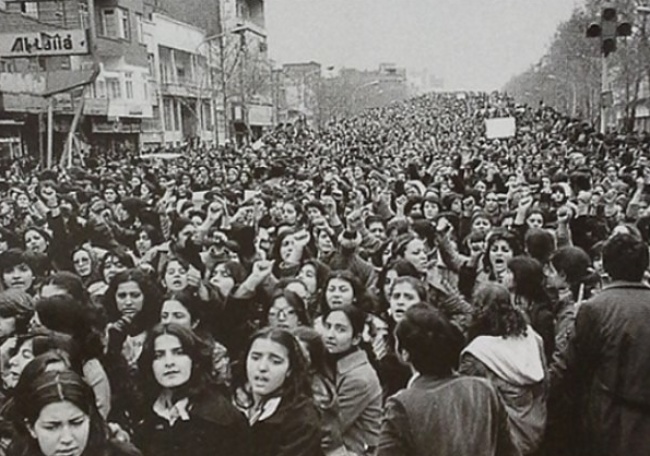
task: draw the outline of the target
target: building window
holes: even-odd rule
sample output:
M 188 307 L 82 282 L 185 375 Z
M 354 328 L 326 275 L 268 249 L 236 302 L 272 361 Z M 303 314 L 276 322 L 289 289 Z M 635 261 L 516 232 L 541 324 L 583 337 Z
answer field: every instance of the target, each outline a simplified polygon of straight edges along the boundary
M 168 98 L 163 98 L 163 127 L 166 131 L 170 131 L 174 130 L 172 121 L 173 115 L 174 104 L 172 99 Z
M 160 117 L 161 113 L 160 112 L 160 108 L 157 106 L 153 106 L 152 109 L 152 114 L 153 122 L 155 126 L 156 129 L 159 129 L 162 122 Z
M 176 100 L 172 99 L 173 113 L 172 112 L 173 117 L 174 129 L 176 131 L 180 131 L 180 127 L 181 123 L 179 119 L 179 113 L 180 103 L 177 104 Z
M 206 131 L 212 128 L 212 116 L 211 105 L 209 101 L 204 100 L 201 105 L 202 105 L 202 118 L 201 116 L 202 124 L 202 130 Z
M 0 73 L 15 73 L 16 69 L 15 60 L 9 59 L 6 60 L 0 59 Z
M 116 9 L 105 9 L 101 11 L 102 19 L 102 34 L 109 37 L 113 37 L 117 38 L 119 35 L 119 29 L 118 24 L 116 18 Z
M 128 11 L 120 8 L 106 8 L 101 10 L 101 34 L 106 37 L 124 39 L 130 39 L 130 28 Z
M 144 44 L 144 38 L 143 19 L 143 15 L 140 13 L 135 13 L 136 17 L 136 30 L 137 38 L 138 42 Z
M 117 78 L 106 78 L 106 84 L 108 96 L 109 99 L 121 99 L 121 93 L 120 80 Z
M 36 2 L 22 2 L 21 5 L 21 13 L 22 13 L 27 16 L 38 19 L 38 3 Z
M 96 98 L 102 99 L 106 98 L 106 86 L 104 81 L 102 80 L 97 80 L 95 83 L 95 90 Z
M 148 53 L 147 58 L 149 73 L 150 78 L 155 78 L 155 57 L 153 53 Z
M 122 34 L 121 38 L 125 39 L 130 40 L 130 22 L 128 10 L 120 9 L 121 22 L 122 28 L 121 30 Z
M 134 95 L 133 88 L 133 73 L 129 72 L 125 72 L 125 86 L 126 98 L 129 99 L 133 99 Z
M 79 3 L 78 6 L 80 18 L 80 22 L 81 28 L 85 28 L 84 29 L 89 27 L 88 12 L 88 8 L 86 4 L 84 3 Z

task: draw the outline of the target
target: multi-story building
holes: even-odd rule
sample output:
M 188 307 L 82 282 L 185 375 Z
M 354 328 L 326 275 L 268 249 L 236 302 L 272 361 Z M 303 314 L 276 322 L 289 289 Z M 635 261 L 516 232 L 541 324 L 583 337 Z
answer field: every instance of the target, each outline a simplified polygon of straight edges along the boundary
M 144 23 L 143 30 L 150 64 L 149 81 L 152 96 L 153 114 L 152 118 L 143 124 L 142 142 L 144 146 L 150 145 L 175 144 L 186 142 L 210 142 L 214 141 L 213 100 L 215 93 L 212 75 L 208 65 L 208 49 L 205 30 L 158 13 L 154 13 Z
M 203 0 L 146 0 L 156 12 L 191 25 L 205 32 L 205 43 L 199 52 L 206 57 L 211 70 L 214 130 L 217 141 L 222 145 L 226 139 L 236 139 L 240 142 L 246 138 L 255 138 L 274 123 L 273 101 L 277 96 L 273 90 L 274 73 L 267 51 L 264 6 L 264 0 L 222 0 L 210 2 Z
M 263 0 L 223 0 L 207 3 L 202 0 L 90 0 L 86 3 L 75 0 L 51 0 L 25 1 L 1 0 L 0 5 L 0 34 L 5 42 L 23 32 L 35 33 L 64 31 L 84 35 L 88 30 L 91 40 L 80 52 L 40 55 L 0 56 L 0 154 L 19 155 L 24 151 L 44 158 L 48 104 L 53 106 L 53 139 L 55 156 L 60 155 L 70 130 L 75 109 L 83 96 L 84 102 L 81 119 L 76 129 L 82 142 L 99 150 L 132 151 L 151 145 L 179 144 L 188 141 L 216 141 L 222 143 L 228 138 L 236 138 L 239 142 L 259 137 L 274 121 L 273 69 L 267 55 Z M 46 98 L 58 85 L 59 93 Z
M 221 0 L 221 25 L 219 39 L 213 42 L 217 49 L 215 54 L 221 71 L 220 78 L 222 96 L 219 99 L 221 112 L 226 113 L 222 118 L 228 122 L 224 127 L 238 142 L 258 137 L 267 129 L 273 126 L 273 68 L 268 56 L 265 23 L 264 0 Z
M 319 63 L 311 61 L 303 63 L 292 63 L 283 65 L 281 76 L 282 77 L 281 84 L 283 94 L 281 108 L 281 122 L 293 122 L 299 118 L 312 126 L 316 126 L 320 124 L 320 110 L 319 101 L 321 94 L 321 75 L 322 71 Z
M 42 33 L 76 36 L 89 30 L 90 42 L 85 44 L 85 54 L 71 55 L 76 49 L 62 47 L 60 55 L 32 49 L 15 57 L 9 52 L 3 52 L 0 62 L 2 103 L 0 116 L 22 118 L 24 150 L 43 157 L 44 142 L 44 120 L 47 104 L 46 95 L 57 92 L 48 99 L 52 100 L 54 152 L 59 155 L 70 129 L 74 112 L 82 95 L 77 88 L 85 84 L 83 118 L 78 128 L 84 143 L 105 150 L 136 151 L 139 146 L 141 120 L 152 116 L 152 109 L 147 86 L 148 71 L 147 56 L 142 34 L 142 21 L 144 10 L 143 0 L 96 0 L 90 5 L 71 0 L 52 1 L 40 0 L 36 2 L 4 2 L 5 9 L 0 16 L 1 41 L 21 39 L 34 40 L 32 33 L 42 37 Z M 89 11 L 95 12 L 91 18 Z
M 89 118 L 86 125 L 90 127 L 92 143 L 103 149 L 126 149 L 132 151 L 138 150 L 139 145 L 142 121 L 152 117 L 152 97 L 148 84 L 149 69 L 143 31 L 143 20 L 146 14 L 142 0 L 95 0 L 96 59 L 98 59 L 100 71 L 90 91 L 84 112 Z

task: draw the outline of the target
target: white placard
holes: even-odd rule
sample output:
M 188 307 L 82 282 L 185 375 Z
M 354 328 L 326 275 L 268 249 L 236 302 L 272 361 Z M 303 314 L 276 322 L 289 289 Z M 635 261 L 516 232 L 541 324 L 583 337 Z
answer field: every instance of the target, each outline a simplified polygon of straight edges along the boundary
M 505 138 L 511 137 L 515 136 L 516 129 L 514 117 L 507 117 L 503 118 L 498 118 L 486 119 L 486 136 L 488 139 Z

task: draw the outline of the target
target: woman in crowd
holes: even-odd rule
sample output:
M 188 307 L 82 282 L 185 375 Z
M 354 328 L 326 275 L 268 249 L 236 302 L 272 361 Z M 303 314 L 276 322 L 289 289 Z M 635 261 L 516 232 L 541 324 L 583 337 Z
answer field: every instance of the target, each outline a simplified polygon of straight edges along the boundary
M 402 276 L 394 279 L 389 294 L 389 314 L 394 323 L 399 323 L 403 317 L 408 308 L 419 303 L 427 303 L 427 291 L 425 286 L 421 281 L 409 276 Z
M 188 261 L 185 260 L 178 257 L 170 257 L 166 263 L 162 267 L 161 273 L 162 281 L 162 286 L 166 292 L 176 292 L 184 290 L 188 285 L 188 273 L 191 267 Z
M 370 449 L 376 447 L 381 418 L 382 391 L 378 377 L 368 358 L 367 353 L 360 346 L 366 319 L 364 312 L 357 307 L 347 304 L 329 310 L 323 321 L 323 337 L 331 361 L 335 367 L 334 376 L 339 405 L 342 435 L 346 448 L 356 454 L 363 454 Z
M 217 305 L 222 309 L 226 300 L 234 289 L 240 285 L 246 279 L 246 271 L 242 264 L 233 260 L 221 262 L 216 263 L 208 277 L 208 288 L 210 292 L 210 296 L 215 300 Z
M 112 279 L 119 273 L 134 267 L 134 261 L 125 250 L 120 249 L 116 249 L 111 251 L 107 251 L 101 259 L 98 265 L 99 279 L 88 286 L 89 293 L 94 299 L 99 301 L 104 296 L 108 289 Z
M 99 261 L 93 249 L 86 246 L 80 246 L 72 251 L 72 260 L 74 272 L 83 280 L 85 286 L 88 287 L 93 283 L 100 280 L 99 267 Z
M 366 319 L 362 333 L 364 342 L 370 344 L 374 353 L 374 357 L 379 360 L 387 353 L 388 325 L 385 321 L 371 311 L 377 311 L 375 301 L 358 279 L 350 270 L 333 270 L 324 285 L 320 306 L 321 314 L 314 322 L 314 327 L 318 332 L 323 332 L 324 320 L 323 316 L 332 310 L 347 306 L 354 306 L 365 311 Z
M 310 327 L 300 326 L 293 331 L 306 357 L 312 388 L 314 402 L 320 413 L 322 435 L 321 446 L 325 456 L 331 456 L 345 452 L 340 423 L 338 398 L 335 385 L 329 375 L 327 365 L 327 351 L 321 335 Z
M 299 272 L 301 261 L 308 258 L 306 247 L 311 239 L 310 234 L 304 229 L 296 231 L 292 228 L 283 227 L 282 231 L 276 237 L 271 254 L 271 258 L 275 261 L 273 269 L 274 276 L 279 279 L 286 277 L 293 277 Z
M 36 288 L 39 277 L 39 272 L 43 272 L 39 266 L 39 258 L 34 255 L 18 249 L 11 249 L 0 254 L 0 276 L 2 280 L 2 285 L 4 289 L 15 289 L 26 292 L 31 296 L 36 295 Z
M 111 409 L 111 385 L 105 369 L 100 360 L 103 356 L 104 347 L 101 339 L 102 335 L 94 326 L 92 310 L 86 305 L 77 301 L 70 294 L 61 294 L 37 300 L 35 319 L 37 324 L 50 330 L 69 335 L 79 349 L 78 355 L 82 364 L 84 377 L 93 389 L 97 398 L 98 409 L 104 418 L 108 417 Z
M 163 242 L 161 234 L 154 226 L 147 224 L 143 224 L 136 233 L 136 238 L 134 244 L 134 251 L 136 255 L 140 260 L 142 262 L 150 250 Z
M 104 306 L 109 320 L 107 350 L 113 353 L 120 353 L 131 367 L 135 367 L 141 352 L 147 331 L 159 320 L 161 300 L 159 291 L 156 286 L 144 272 L 138 269 L 130 269 L 119 273 L 114 277 L 105 295 Z
M 295 337 L 290 333 L 282 329 L 266 328 L 254 334 L 251 338 L 242 367 L 246 371 L 241 375 L 235 395 L 236 406 L 246 415 L 250 429 L 250 443 L 256 456 L 317 456 L 323 454 L 321 448 L 321 427 L 318 412 L 312 400 L 312 392 L 305 357 Z
M 474 300 L 475 312 L 470 329 L 471 342 L 462 351 L 459 370 L 461 374 L 487 378 L 493 383 L 503 399 L 509 419 L 512 442 L 520 451 L 522 455 L 536 454 L 541 444 L 546 422 L 546 402 L 547 380 L 543 341 L 533 328 L 527 325 L 523 312 L 512 304 L 508 289 L 499 284 L 487 283 L 477 289 Z
M 309 295 L 306 300 L 306 305 L 309 315 L 312 320 L 316 317 L 319 311 L 318 306 L 318 298 L 320 297 L 325 282 L 330 273 L 329 267 L 323 263 L 315 259 L 308 259 L 302 263 L 296 277 L 300 279 L 305 285 Z
M 507 270 L 508 266 L 508 261 L 513 257 L 521 253 L 521 246 L 516 236 L 512 232 L 506 231 L 493 231 L 488 237 L 486 248 L 486 253 L 483 259 L 482 269 L 476 278 L 477 283 L 488 281 L 495 281 L 501 283 L 503 282 L 503 277 Z
M 164 299 L 160 311 L 160 323 L 165 324 L 174 323 L 194 332 L 199 337 L 211 348 L 213 362 L 212 367 L 212 373 L 216 382 L 221 385 L 228 385 L 231 379 L 230 368 L 230 358 L 227 350 L 216 338 L 218 334 L 215 328 L 217 317 L 216 309 L 196 298 L 191 292 L 185 290 L 180 292 L 170 293 Z
M 118 442 L 109 438 L 107 427 L 97 410 L 92 390 L 79 375 L 67 370 L 59 371 L 55 370 L 21 378 L 21 397 L 16 399 L 14 425 L 17 432 L 7 451 L 7 456 L 22 456 L 27 455 L 50 456 L 66 455 L 73 456 L 137 456 L 141 453 L 131 445 Z
M 291 331 L 300 326 L 309 326 L 310 322 L 307 314 L 307 310 L 303 300 L 297 293 L 282 288 L 278 288 L 271 297 L 267 315 L 268 326 L 275 328 Z
M 145 402 L 142 420 L 135 432 L 135 441 L 146 455 L 176 455 L 183 452 L 197 456 L 210 455 L 252 455 L 246 421 L 213 383 L 211 349 L 190 330 L 174 323 L 156 325 L 149 333 L 139 363 L 145 397 Z
M 555 349 L 555 317 L 552 302 L 544 286 L 545 280 L 542 265 L 533 258 L 521 255 L 510 259 L 507 263 L 507 269 L 503 275 L 502 282 L 510 292 L 513 304 L 523 312 L 527 321 L 542 338 L 544 342 L 544 351 L 546 359 L 550 359 Z

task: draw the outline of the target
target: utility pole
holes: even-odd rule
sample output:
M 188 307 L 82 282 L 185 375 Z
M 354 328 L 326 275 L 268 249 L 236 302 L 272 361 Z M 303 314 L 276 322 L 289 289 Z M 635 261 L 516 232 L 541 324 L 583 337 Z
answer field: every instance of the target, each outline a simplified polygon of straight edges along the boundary
M 588 26 L 586 33 L 586 37 L 593 38 L 599 37 L 601 42 L 601 118 L 600 127 L 601 133 L 606 133 L 608 122 L 609 109 L 613 104 L 613 96 L 609 81 L 609 71 L 608 58 L 610 54 L 616 51 L 616 42 L 618 37 L 626 37 L 631 35 L 632 31 L 632 25 L 628 22 L 618 22 L 618 13 L 615 7 L 610 4 L 605 4 L 601 11 L 601 19 L 600 23 L 593 23 Z

